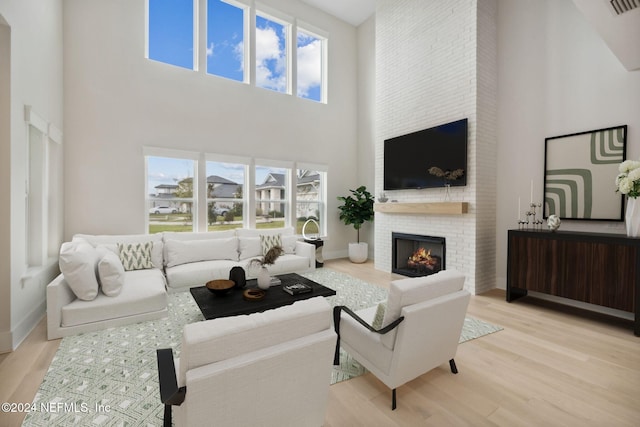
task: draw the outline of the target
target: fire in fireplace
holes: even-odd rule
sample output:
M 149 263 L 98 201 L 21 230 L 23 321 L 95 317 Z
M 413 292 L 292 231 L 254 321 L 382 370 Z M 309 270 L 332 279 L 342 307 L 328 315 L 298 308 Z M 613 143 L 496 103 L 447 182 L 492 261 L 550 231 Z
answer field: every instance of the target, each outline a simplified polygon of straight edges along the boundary
M 399 233 L 392 233 L 392 272 L 411 277 L 423 276 L 433 274 L 445 268 L 445 238 L 411 234 Z

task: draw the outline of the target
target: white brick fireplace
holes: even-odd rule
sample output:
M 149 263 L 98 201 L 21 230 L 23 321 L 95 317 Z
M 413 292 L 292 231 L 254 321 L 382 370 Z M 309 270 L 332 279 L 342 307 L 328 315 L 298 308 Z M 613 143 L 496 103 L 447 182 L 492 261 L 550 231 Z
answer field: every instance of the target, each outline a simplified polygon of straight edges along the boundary
M 438 236 L 446 238 L 446 269 L 459 269 L 467 275 L 466 288 L 473 293 L 480 293 L 495 287 L 496 221 L 495 207 L 496 199 L 496 89 L 497 5 L 495 1 L 453 0 L 446 2 L 428 2 L 421 0 L 395 0 L 377 2 L 376 19 L 376 151 L 375 174 L 376 198 L 383 190 L 383 141 L 389 138 L 468 117 L 468 169 L 466 187 L 451 187 L 450 201 L 468 202 L 468 212 L 460 214 L 390 213 L 375 212 L 375 268 L 391 272 L 391 256 L 392 232 Z M 445 202 L 444 189 L 387 191 L 388 202 Z

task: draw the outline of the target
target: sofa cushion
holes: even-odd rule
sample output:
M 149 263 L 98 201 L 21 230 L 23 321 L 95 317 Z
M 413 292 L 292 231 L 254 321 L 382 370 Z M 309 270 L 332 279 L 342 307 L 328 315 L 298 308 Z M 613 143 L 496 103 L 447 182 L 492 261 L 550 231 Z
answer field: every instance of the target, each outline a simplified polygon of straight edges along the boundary
M 235 236 L 229 238 L 225 238 L 201 240 L 183 241 L 179 240 L 169 240 L 165 242 L 165 251 L 166 257 L 165 262 L 167 267 L 172 267 L 183 264 L 201 261 L 218 260 L 227 260 L 238 261 L 238 240 Z
M 118 243 L 118 247 L 119 257 L 124 267 L 125 271 L 147 269 L 153 268 L 153 263 L 151 259 L 151 251 L 153 246 L 153 242 L 147 242 L 145 243 Z
M 261 247 L 261 242 L 259 237 L 239 237 L 239 259 L 242 260 L 261 256 L 262 252 Z
M 205 261 L 183 264 L 172 267 L 167 267 L 165 271 L 169 288 L 174 289 L 187 288 L 197 286 L 204 286 L 207 281 L 217 279 L 228 279 L 231 268 L 240 265 L 237 261 L 223 260 L 217 260 L 213 261 Z
M 186 372 L 200 366 L 227 359 L 325 330 L 330 327 L 331 321 L 330 307 L 327 301 L 321 297 L 315 297 L 310 299 L 296 302 L 294 304 L 259 313 L 221 318 L 189 324 L 184 327 L 178 375 L 178 383 L 185 384 Z M 296 322 L 295 327 L 291 327 L 292 321 Z
M 74 242 L 66 242 L 61 245 L 59 257 L 59 264 L 60 270 L 69 286 L 79 300 L 91 301 L 97 297 L 99 288 L 96 272 L 99 255 L 95 248 L 86 242 L 80 241 Z
M 101 290 L 107 296 L 117 296 L 121 291 L 122 287 L 124 284 L 125 272 L 124 267 L 118 256 L 112 252 L 105 249 L 102 249 L 105 251 L 103 256 L 98 263 L 98 274 Z
M 454 270 L 441 270 L 440 272 L 428 276 L 396 280 L 391 282 L 382 327 L 386 326 L 391 323 L 399 317 L 403 307 L 439 297 L 463 289 L 465 276 Z M 394 345 L 397 328 L 381 337 L 383 343 L 388 349 L 393 349 Z
M 116 246 L 119 242 L 123 244 L 130 243 L 140 243 L 153 242 L 153 245 L 151 253 L 151 258 L 154 268 L 163 269 L 163 235 L 160 233 L 156 234 L 121 235 L 97 235 L 75 234 L 72 241 L 85 240 L 95 247 L 102 245 L 106 246 L 115 253 L 119 254 Z
M 61 308 L 61 325 L 66 327 L 79 325 L 163 310 L 167 307 L 167 299 L 164 276 L 160 270 L 155 269 L 129 271 L 125 273 L 124 285 L 119 295 L 112 297 L 100 294 L 92 301 L 85 301 L 77 299 Z

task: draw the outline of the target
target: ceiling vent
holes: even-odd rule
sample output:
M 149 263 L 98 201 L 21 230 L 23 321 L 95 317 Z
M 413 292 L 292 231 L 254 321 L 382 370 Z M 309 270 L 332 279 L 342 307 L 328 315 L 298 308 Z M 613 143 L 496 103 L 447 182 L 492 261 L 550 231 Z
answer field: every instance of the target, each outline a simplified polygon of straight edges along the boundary
M 608 0 L 610 11 L 615 15 L 620 15 L 630 11 L 639 7 L 640 7 L 640 0 Z

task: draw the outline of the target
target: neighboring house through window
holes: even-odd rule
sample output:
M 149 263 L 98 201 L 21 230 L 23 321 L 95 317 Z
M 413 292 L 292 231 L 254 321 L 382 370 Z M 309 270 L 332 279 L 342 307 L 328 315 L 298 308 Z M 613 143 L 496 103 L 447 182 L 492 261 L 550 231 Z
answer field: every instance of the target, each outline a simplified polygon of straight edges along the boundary
M 147 194 L 146 215 L 149 233 L 168 231 L 216 231 L 237 228 L 276 228 L 293 226 L 300 235 L 304 224 L 309 218 L 319 222 L 319 228 L 312 227 L 306 232 L 326 236 L 326 166 L 269 160 L 256 160 L 248 158 L 145 147 L 146 182 Z M 249 176 L 253 177 L 252 182 L 246 182 Z

